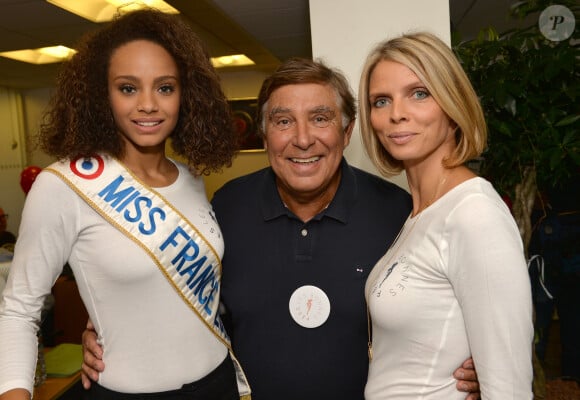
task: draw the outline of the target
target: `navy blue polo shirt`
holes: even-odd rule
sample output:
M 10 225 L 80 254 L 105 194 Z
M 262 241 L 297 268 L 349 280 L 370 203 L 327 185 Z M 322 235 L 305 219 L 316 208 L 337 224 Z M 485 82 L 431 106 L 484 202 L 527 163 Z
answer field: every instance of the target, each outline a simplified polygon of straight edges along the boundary
M 364 286 L 370 270 L 391 244 L 411 209 L 411 199 L 406 191 L 378 177 L 348 165 L 343 158 L 341 181 L 336 194 L 329 206 L 306 224 L 285 207 L 278 194 L 272 169 L 268 168 L 230 181 L 217 191 L 212 201 L 225 241 L 221 298 L 227 310 L 226 323 L 229 327 L 234 351 L 248 377 L 254 400 L 280 400 L 363 399 L 368 367 L 367 348 L 367 325 Z M 293 291 L 304 285 L 313 285 L 323 290 L 329 298 L 331 310 L 327 322 L 316 328 L 304 328 L 295 322 L 289 313 L 289 301 Z

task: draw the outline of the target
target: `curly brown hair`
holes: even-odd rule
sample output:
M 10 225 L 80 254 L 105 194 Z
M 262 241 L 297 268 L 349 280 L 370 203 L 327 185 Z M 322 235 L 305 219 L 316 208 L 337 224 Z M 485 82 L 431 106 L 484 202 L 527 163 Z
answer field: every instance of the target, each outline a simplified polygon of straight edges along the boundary
M 124 151 L 124 144 L 113 117 L 110 105 L 107 80 L 110 60 L 113 52 L 122 45 L 135 40 L 147 40 L 158 44 L 170 53 L 177 65 L 182 89 L 178 122 L 170 137 L 174 152 L 185 158 L 191 168 L 201 174 L 220 171 L 222 167 L 229 166 L 237 148 L 237 142 L 229 105 L 220 85 L 219 77 L 211 64 L 209 54 L 204 45 L 188 24 L 180 16 L 167 14 L 150 8 L 122 15 L 101 29 L 84 36 L 77 47 L 77 53 L 68 61 L 64 63 L 57 77 L 57 86 L 41 125 L 38 138 L 41 149 L 58 159 L 72 158 L 97 153 L 103 153 L 122 158 Z

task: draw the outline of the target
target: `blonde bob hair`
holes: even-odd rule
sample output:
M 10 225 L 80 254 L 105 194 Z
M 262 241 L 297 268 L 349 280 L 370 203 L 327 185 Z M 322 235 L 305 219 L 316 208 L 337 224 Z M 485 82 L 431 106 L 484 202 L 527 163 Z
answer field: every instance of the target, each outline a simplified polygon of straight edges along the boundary
M 371 51 L 365 63 L 361 77 L 359 89 L 359 107 L 361 132 L 364 145 L 368 155 L 381 173 L 386 176 L 396 175 L 403 170 L 402 162 L 394 158 L 387 152 L 378 139 L 371 125 L 370 119 L 371 107 L 369 99 L 369 81 L 375 67 L 380 61 L 392 61 L 404 65 L 414 72 L 422 82 L 446 115 L 457 125 L 456 136 L 456 148 L 443 162 L 444 167 L 453 167 L 458 166 L 480 155 L 486 147 L 487 130 L 482 108 L 475 92 L 468 78 L 451 49 L 441 40 L 431 33 L 417 32 L 400 36 L 380 43 Z

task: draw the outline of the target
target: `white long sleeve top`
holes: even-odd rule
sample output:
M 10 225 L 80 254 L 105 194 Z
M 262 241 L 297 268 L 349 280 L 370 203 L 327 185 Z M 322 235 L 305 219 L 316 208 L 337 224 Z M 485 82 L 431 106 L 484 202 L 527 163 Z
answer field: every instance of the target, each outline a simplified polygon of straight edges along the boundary
M 129 393 L 166 391 L 179 388 L 184 384 L 201 378 L 217 367 L 227 354 L 227 349 L 208 329 L 179 296 L 146 253 L 101 217 L 58 177 L 51 173 L 43 172 L 37 178 L 26 200 L 10 274 L 0 304 L 0 393 L 17 387 L 32 391 L 37 349 L 36 331 L 44 297 L 49 294 L 66 261 L 71 265 L 83 301 L 94 324 L 104 351 L 105 370 L 100 376 L 99 383 L 112 390 Z M 155 189 L 187 217 L 211 244 L 221 258 L 224 248 L 220 231 L 206 196 L 202 179 L 193 177 L 184 165 L 178 163 L 179 177 L 172 185 Z
M 474 359 L 483 399 L 506 400 L 532 399 L 532 367 L 531 356 L 533 332 L 530 284 L 520 236 L 516 225 L 506 205 L 488 182 L 481 178 L 473 178 L 457 186 L 417 216 L 408 219 L 397 241 L 375 267 L 367 280 L 366 290 L 372 322 L 373 350 L 365 396 L 369 400 L 387 399 L 392 400 L 415 399 L 441 400 L 464 399 L 465 394 L 457 391 L 453 371 L 472 355 Z

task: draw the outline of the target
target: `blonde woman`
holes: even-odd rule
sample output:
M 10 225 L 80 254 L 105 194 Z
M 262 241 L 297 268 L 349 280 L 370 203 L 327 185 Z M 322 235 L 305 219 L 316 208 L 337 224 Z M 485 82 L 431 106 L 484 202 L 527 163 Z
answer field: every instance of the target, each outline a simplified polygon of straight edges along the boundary
M 366 150 L 381 173 L 388 176 L 405 170 L 413 201 L 413 209 L 395 242 L 374 268 L 366 282 L 366 293 L 372 325 L 372 358 L 365 393 L 366 399 L 462 399 L 451 376 L 456 365 L 471 355 L 474 360 L 483 399 L 532 399 L 532 369 L 531 356 L 533 331 L 530 287 L 522 244 L 517 227 L 508 209 L 491 184 L 466 167 L 465 162 L 481 154 L 486 144 L 486 127 L 482 110 L 471 84 L 449 47 L 433 34 L 415 32 L 380 43 L 369 55 L 362 74 L 359 93 L 361 130 Z

